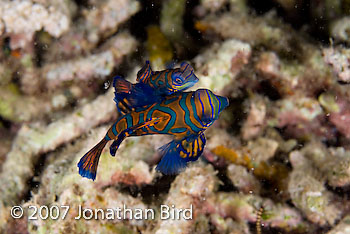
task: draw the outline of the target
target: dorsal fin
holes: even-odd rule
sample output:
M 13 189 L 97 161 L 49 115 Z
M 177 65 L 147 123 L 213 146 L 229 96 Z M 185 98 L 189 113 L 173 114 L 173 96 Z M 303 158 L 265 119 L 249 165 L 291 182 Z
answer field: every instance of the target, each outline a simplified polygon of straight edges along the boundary
M 137 82 L 147 83 L 146 82 L 146 80 L 150 77 L 152 76 L 152 71 L 149 61 L 147 60 L 144 66 L 138 71 L 137 76 Z
M 131 83 L 123 78 L 119 76 L 115 76 L 113 80 L 113 86 L 115 89 L 115 93 L 130 93 L 132 88 L 132 83 Z
M 186 79 L 190 77 L 191 76 L 195 76 L 194 74 L 194 70 L 192 66 L 186 62 L 182 62 L 180 66 L 180 70 L 182 73 L 182 77 Z
M 132 84 L 128 81 L 121 77 L 118 76 L 114 78 L 113 85 L 115 89 L 115 95 L 114 100 L 119 111 L 122 115 L 129 113 L 135 109 L 135 108 L 144 106 L 158 102 L 162 99 L 158 96 L 154 96 L 153 92 L 154 92 L 152 88 L 147 85 L 143 83 Z

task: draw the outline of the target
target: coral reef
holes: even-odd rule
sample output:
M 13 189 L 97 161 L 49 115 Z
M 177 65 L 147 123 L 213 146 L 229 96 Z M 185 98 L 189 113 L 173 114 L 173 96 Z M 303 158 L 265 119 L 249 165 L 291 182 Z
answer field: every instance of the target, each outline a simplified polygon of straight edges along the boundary
M 69 115 L 46 126 L 35 126 L 23 125 L 19 131 L 14 142 L 15 147 L 8 153 L 6 162 L 2 165 L 2 171 L 0 175 L 5 184 L 1 189 L 1 196 L 0 200 L 5 204 L 13 204 L 17 202 L 27 189 L 27 180 L 34 175 L 33 167 L 39 158 L 40 154 L 48 152 L 67 142 L 68 142 L 86 132 L 91 128 L 109 120 L 115 116 L 115 106 L 109 100 L 113 99 L 112 89 L 111 91 L 91 102 L 86 104 Z M 7 176 L 11 173 L 11 177 Z
M 0 4 L 0 178 L 0 233 L 266 233 L 349 233 L 350 143 L 350 75 L 349 18 L 350 0 L 334 1 L 276 0 L 265 2 L 254 0 L 148 1 L 126 0 L 49 1 L 45 0 L 2 0 Z M 101 139 L 118 116 L 110 80 L 117 74 L 134 83 L 145 60 L 150 60 L 155 71 L 186 61 L 192 65 L 199 81 L 192 89 L 207 88 L 230 99 L 230 105 L 206 132 L 206 145 L 202 157 L 177 175 L 164 176 L 154 169 L 160 158 L 159 148 L 172 138 L 164 135 L 128 138 L 121 145 L 115 158 L 109 154 L 109 143 L 102 153 L 95 182 L 78 175 L 77 163 L 82 156 Z M 63 209 L 51 213 L 62 215 L 64 205 L 70 207 L 65 218 L 29 219 L 34 210 L 54 210 L 55 205 Z M 151 211 L 154 216 L 137 218 L 129 212 L 124 212 L 127 207 L 131 210 Z M 25 210 L 21 219 L 11 217 L 12 206 L 20 206 Z M 163 205 L 175 212 L 165 219 L 161 218 Z M 86 209 L 89 218 L 76 219 L 80 209 Z M 114 209 L 111 220 L 105 217 L 110 208 Z
M 28 34 L 33 36 L 34 32 L 43 29 L 53 36 L 58 37 L 69 30 L 71 14 L 70 10 L 74 8 L 71 1 L 64 1 L 63 4 L 59 1 L 54 1 L 49 4 L 42 4 L 29 1 L 3 1 L 0 5 L 0 12 L 3 30 L 0 30 L 4 33 L 16 35 L 17 34 Z
M 350 221 L 350 217 L 348 216 L 345 217 L 330 231 L 326 233 L 330 234 L 334 234 L 349 233 L 350 231 L 350 224 L 349 226 Z
M 335 199 L 333 196 L 326 188 L 323 181 L 320 181 L 320 176 L 314 171 L 307 166 L 308 163 L 304 161 L 303 156 L 296 152 L 292 152 L 290 155 L 294 168 L 290 175 L 288 186 L 288 188 L 293 204 L 304 213 L 309 220 L 320 225 L 325 225 L 327 224 L 334 225 L 336 221 L 340 218 L 342 212 L 340 208 L 340 204 L 337 205 L 333 203 Z
M 220 44 L 215 44 L 210 48 L 203 53 L 199 55 L 194 59 L 197 68 L 197 73 L 201 78 L 198 86 L 201 87 L 211 89 L 217 92 L 221 90 L 231 82 L 249 61 L 251 54 L 251 49 L 250 45 L 241 41 L 233 39 L 228 39 L 230 40 L 225 41 Z
M 331 48 L 327 48 L 323 49 L 323 53 L 325 62 L 331 65 L 332 65 L 334 71 L 337 75 L 339 80 L 345 82 L 350 82 L 350 73 L 349 68 L 350 66 L 349 61 L 350 53 L 349 49 L 343 48 L 337 48 L 329 47 Z

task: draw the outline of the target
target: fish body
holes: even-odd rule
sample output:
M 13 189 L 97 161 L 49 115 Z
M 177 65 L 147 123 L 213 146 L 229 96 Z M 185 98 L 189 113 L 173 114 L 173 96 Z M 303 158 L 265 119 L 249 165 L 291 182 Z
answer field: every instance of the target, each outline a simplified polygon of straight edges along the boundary
M 161 102 L 164 96 L 183 91 L 193 86 L 198 80 L 193 71 L 193 68 L 188 63 L 184 62 L 181 64 L 180 68 L 172 69 L 168 69 L 161 71 L 157 71 L 153 72 L 148 61 L 146 63 L 140 70 L 137 75 L 137 83 L 133 84 L 118 76 L 114 78 L 113 83 L 115 90 L 115 97 L 114 99 L 117 105 L 118 109 L 122 114 L 126 113 L 125 107 L 135 108 L 151 104 L 157 102 Z
M 185 62 L 181 62 L 180 68 L 171 69 L 167 69 L 162 71 L 157 71 L 153 72 L 148 60 L 145 64 L 137 74 L 137 82 L 146 84 L 155 90 L 156 95 L 169 95 L 176 92 L 183 91 L 191 87 L 198 82 L 198 79 L 194 73 L 192 66 Z
M 108 141 L 114 140 L 110 148 L 110 153 L 114 156 L 119 146 L 124 139 L 129 136 L 138 136 L 156 134 L 166 134 L 174 136 L 174 140 L 162 147 L 161 152 L 163 156 L 157 167 L 158 170 L 165 174 L 175 174 L 187 166 L 187 162 L 197 160 L 203 151 L 206 142 L 205 137 L 203 132 L 219 117 L 220 112 L 228 106 L 228 99 L 214 94 L 210 90 L 205 89 L 201 89 L 191 92 L 178 92 L 164 97 L 160 103 L 154 103 L 145 107 L 137 107 L 121 116 L 110 128 L 103 139 L 93 148 L 86 154 L 82 158 L 78 164 L 79 172 L 82 176 L 95 180 L 97 167 L 100 154 Z

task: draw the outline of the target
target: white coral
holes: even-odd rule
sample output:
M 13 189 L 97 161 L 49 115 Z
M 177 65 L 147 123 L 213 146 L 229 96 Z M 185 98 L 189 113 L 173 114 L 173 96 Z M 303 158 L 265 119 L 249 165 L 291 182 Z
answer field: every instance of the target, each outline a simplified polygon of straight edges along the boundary
M 0 22 L 3 21 L 3 24 L 0 23 L 0 33 L 2 27 L 6 33 L 12 33 L 16 34 L 23 33 L 27 33 L 32 34 L 36 31 L 43 29 L 53 36 L 58 37 L 68 30 L 70 25 L 70 20 L 68 15 L 61 11 L 51 6 L 52 7 L 47 8 L 41 4 L 33 3 L 30 1 L 17 1 L 19 0 L 9 2 L 5 1 L 0 4 Z

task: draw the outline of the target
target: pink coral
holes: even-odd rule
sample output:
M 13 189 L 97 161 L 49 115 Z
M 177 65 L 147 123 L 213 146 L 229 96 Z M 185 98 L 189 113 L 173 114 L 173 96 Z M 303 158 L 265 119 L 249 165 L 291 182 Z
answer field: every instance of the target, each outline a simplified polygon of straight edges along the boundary
M 340 111 L 331 113 L 329 118 L 330 122 L 334 124 L 337 128 L 346 138 L 350 138 L 350 102 L 343 99 L 338 99 L 337 103 L 340 108 Z

